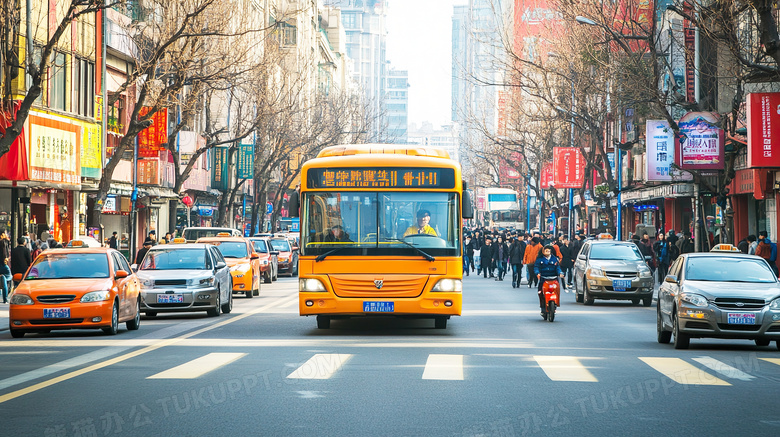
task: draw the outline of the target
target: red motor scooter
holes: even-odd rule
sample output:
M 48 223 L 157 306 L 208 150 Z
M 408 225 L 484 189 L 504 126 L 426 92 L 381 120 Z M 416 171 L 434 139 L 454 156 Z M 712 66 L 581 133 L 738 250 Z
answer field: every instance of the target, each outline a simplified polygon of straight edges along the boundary
M 557 276 L 551 276 L 547 277 L 543 276 L 540 278 L 543 282 L 541 293 L 544 295 L 545 311 L 542 315 L 543 319 L 553 323 L 555 317 L 556 309 L 560 304 L 560 284 Z

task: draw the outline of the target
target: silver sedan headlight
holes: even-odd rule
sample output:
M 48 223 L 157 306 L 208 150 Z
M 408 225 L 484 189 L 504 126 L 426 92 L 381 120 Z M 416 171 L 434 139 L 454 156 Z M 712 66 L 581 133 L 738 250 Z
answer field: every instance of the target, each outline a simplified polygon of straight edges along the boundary
M 707 299 L 703 296 L 698 294 L 692 293 L 682 293 L 679 298 L 684 302 L 691 305 L 699 307 L 707 307 L 709 304 Z
M 777 299 L 772 300 L 769 305 L 769 308 L 773 310 L 780 310 L 780 298 L 775 298 Z
M 638 271 L 641 278 L 648 278 L 652 277 L 652 273 L 650 269 L 646 268 L 643 268 Z
M 140 279 L 141 288 L 146 288 L 144 289 L 153 288 L 154 286 L 154 280 L 152 279 Z

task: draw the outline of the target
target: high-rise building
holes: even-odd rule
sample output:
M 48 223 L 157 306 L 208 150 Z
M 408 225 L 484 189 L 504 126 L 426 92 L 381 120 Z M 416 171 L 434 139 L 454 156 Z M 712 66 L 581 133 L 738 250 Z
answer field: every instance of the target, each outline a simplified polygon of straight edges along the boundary
M 385 105 L 386 115 L 385 119 L 387 123 L 385 131 L 386 141 L 398 144 L 405 144 L 407 141 L 408 119 L 408 89 L 409 85 L 408 78 L 408 71 L 404 70 L 396 70 L 391 68 L 388 72 L 387 85 L 387 92 L 385 100 Z
M 467 79 L 465 72 L 468 71 L 468 63 L 467 48 L 469 40 L 469 9 L 468 5 L 454 5 L 452 21 L 452 63 L 451 68 L 452 72 L 451 115 L 451 120 L 455 123 L 461 123 L 464 116 L 464 111 L 467 106 L 466 101 Z

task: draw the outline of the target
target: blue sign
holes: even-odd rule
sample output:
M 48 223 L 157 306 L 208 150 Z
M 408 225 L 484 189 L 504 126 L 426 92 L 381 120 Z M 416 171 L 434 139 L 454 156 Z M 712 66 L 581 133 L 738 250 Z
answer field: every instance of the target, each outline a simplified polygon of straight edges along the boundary
M 198 212 L 199 210 L 199 215 L 205 217 L 209 217 L 213 216 L 213 209 L 210 207 L 199 207 Z
M 300 218 L 293 218 L 291 224 L 291 231 L 289 232 L 300 232 Z
M 272 214 L 273 210 L 273 203 L 269 202 L 267 202 L 266 214 Z

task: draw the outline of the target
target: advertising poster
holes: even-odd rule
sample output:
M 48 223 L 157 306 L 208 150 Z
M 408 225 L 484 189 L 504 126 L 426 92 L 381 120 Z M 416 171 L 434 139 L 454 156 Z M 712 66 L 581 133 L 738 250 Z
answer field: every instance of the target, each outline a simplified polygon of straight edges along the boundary
M 678 123 L 682 137 L 678 139 L 680 150 L 678 164 L 683 169 L 705 170 L 710 169 L 716 170 L 723 168 L 724 162 L 725 135 L 723 130 L 717 126 L 718 118 L 716 114 L 707 112 L 692 112 L 685 115 Z
M 764 167 L 780 167 L 780 148 L 773 148 L 773 143 L 780 143 L 780 93 L 749 93 L 747 97 L 747 121 L 748 135 L 747 164 L 749 168 Z
M 548 163 L 543 166 L 540 179 L 540 189 L 549 189 L 554 183 L 554 176 L 553 163 Z
M 218 146 L 213 149 L 213 165 L 212 182 L 211 187 L 218 190 L 227 190 L 229 178 L 228 167 L 228 146 Z
M 254 144 L 240 144 L 238 151 L 238 155 L 237 170 L 239 179 L 252 179 L 254 170 Z
M 80 154 L 81 168 L 81 176 L 100 179 L 102 166 L 101 161 L 102 149 L 101 151 L 102 137 L 102 126 L 98 124 L 80 122 L 83 130 L 81 140 Z
M 693 176 L 689 173 L 673 168 L 675 153 L 675 140 L 673 131 L 666 120 L 646 120 L 646 155 L 645 159 L 646 181 L 657 181 L 690 180 Z
M 581 188 L 584 180 L 584 174 L 585 160 L 578 147 L 553 147 L 553 185 L 557 188 Z
M 138 136 L 138 141 L 139 157 L 158 157 L 161 150 L 165 149 L 165 145 L 168 140 L 168 135 L 167 131 L 168 125 L 168 114 L 167 109 L 161 109 L 152 116 L 152 124 L 146 129 L 140 132 Z M 148 113 L 151 108 L 144 107 L 139 112 L 139 117 L 142 117 Z
M 30 126 L 30 179 L 34 180 L 75 185 L 81 183 L 80 146 L 83 129 L 81 125 L 71 123 L 64 119 L 45 117 L 30 114 L 29 118 Z

